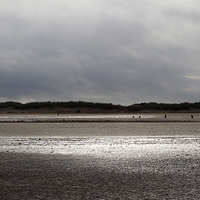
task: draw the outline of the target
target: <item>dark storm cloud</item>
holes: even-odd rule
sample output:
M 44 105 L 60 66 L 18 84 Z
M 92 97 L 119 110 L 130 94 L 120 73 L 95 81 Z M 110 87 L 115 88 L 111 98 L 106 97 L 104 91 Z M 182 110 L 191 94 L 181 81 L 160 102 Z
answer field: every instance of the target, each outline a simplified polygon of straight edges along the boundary
M 200 77 L 199 64 L 200 60 L 199 55 L 200 48 L 199 31 L 199 17 L 200 5 L 194 1 L 184 1 L 182 6 L 181 1 L 171 2 L 162 2 L 154 0 L 132 1 L 115 1 L 111 0 L 103 1 L 51 1 L 14 1 L 1 3 L 0 26 L 1 30 L 0 35 L 0 100 L 40 101 L 46 100 L 60 101 L 79 100 L 130 104 L 143 101 L 173 102 L 190 101 L 199 101 L 199 89 Z

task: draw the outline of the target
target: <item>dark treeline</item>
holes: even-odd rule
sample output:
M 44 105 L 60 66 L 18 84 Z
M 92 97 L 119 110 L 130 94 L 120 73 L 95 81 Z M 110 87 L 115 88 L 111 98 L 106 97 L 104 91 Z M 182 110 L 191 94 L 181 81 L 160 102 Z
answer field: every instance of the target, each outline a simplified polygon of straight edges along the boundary
M 127 106 L 118 105 L 114 105 L 111 103 L 101 103 L 85 102 L 81 101 L 75 102 L 71 101 L 67 102 L 49 102 L 51 101 L 45 102 L 37 102 L 23 103 L 8 101 L 10 102 L 1 102 L 0 104 L 0 108 L 7 108 L 11 107 L 14 109 L 19 109 L 23 110 L 30 109 L 51 108 L 49 109 L 60 108 L 94 108 L 101 109 L 114 110 L 129 112 L 137 112 L 143 110 L 157 110 L 174 111 L 189 110 L 192 108 L 200 108 L 200 102 L 191 103 L 187 102 L 181 103 L 180 104 L 174 103 L 173 104 L 167 103 L 155 103 L 157 102 L 143 103 L 135 104 Z
M 192 108 L 200 108 L 200 102 L 191 103 L 187 102 L 181 103 L 180 104 L 174 103 L 173 104 L 167 103 L 159 103 L 151 102 L 149 103 L 145 103 L 135 104 L 128 106 L 129 110 L 133 111 L 148 110 L 158 110 L 173 111 L 190 110 Z
M 83 107 L 88 108 L 92 108 L 109 109 L 118 109 L 124 106 L 114 105 L 110 103 L 102 103 L 84 102 L 80 101 L 76 102 L 71 101 L 67 102 L 49 102 L 51 101 L 45 102 L 33 102 L 22 104 L 23 103 L 8 101 L 10 102 L 6 102 L 0 103 L 0 108 L 4 108 L 11 107 L 15 109 L 20 109 L 24 110 L 29 109 L 38 109 L 48 107 L 52 109 L 56 107 L 65 108 L 83 108 Z

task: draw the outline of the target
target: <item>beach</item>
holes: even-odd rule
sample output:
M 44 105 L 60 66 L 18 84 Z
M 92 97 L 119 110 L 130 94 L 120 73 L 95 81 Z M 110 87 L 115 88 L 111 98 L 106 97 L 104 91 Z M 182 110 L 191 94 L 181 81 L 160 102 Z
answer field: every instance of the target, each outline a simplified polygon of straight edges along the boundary
M 167 121 L 151 122 L 153 117 L 135 118 L 139 120 L 143 119 L 151 121 L 145 122 L 136 122 L 129 123 L 122 121 L 90 122 L 91 117 L 85 117 L 86 121 L 82 122 L 76 121 L 65 123 L 55 122 L 51 123 L 46 121 L 35 123 L 28 121 L 32 118 L 23 117 L 24 122 L 16 122 L 12 123 L 13 118 L 9 118 L 10 122 L 0 122 L 0 164 L 1 168 L 0 175 L 1 199 L 196 199 L 200 199 L 200 126 L 198 121 L 185 122 L 186 119 L 193 120 L 189 115 L 173 115 L 173 122 Z M 106 116 L 106 119 L 113 119 L 113 116 Z M 127 119 L 127 115 L 122 117 L 116 119 Z M 94 120 L 105 118 L 101 116 L 103 118 L 93 117 Z M 165 121 L 164 115 L 158 115 Z M 132 120 L 131 115 L 127 120 Z M 19 120 L 15 116 L 14 120 Z

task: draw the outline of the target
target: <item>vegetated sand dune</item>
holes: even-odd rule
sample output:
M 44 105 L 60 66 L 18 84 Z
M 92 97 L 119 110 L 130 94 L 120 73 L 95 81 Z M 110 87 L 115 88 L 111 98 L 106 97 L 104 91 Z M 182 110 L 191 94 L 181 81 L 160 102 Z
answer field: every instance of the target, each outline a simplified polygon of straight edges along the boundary
M 71 108 L 69 107 L 65 108 L 57 107 L 52 108 L 50 107 L 45 107 L 34 109 L 36 108 L 20 109 L 16 109 L 10 106 L 11 107 L 1 108 L 0 109 L 0 114 L 58 114 L 56 113 L 65 114 L 115 114 L 119 113 L 120 114 L 125 113 L 123 114 L 130 113 L 136 113 L 134 114 L 141 113 L 200 113 L 200 108 L 194 108 L 179 110 L 180 111 L 171 110 L 145 109 L 144 109 L 137 111 L 134 112 L 134 111 L 127 110 L 127 108 L 122 106 L 119 109 L 115 108 L 111 109 L 107 109 L 91 107 L 75 107 Z

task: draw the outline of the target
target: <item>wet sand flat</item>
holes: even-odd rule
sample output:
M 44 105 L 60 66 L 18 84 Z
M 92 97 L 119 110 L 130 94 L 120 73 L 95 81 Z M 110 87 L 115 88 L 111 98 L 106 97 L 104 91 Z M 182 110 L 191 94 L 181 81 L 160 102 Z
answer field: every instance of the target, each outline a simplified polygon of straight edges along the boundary
M 73 137 L 96 136 L 185 136 L 200 136 L 200 123 L 198 122 L 184 123 L 186 122 L 177 122 L 169 123 L 171 122 L 161 123 L 123 123 L 119 122 L 115 123 L 93 123 L 85 122 L 81 123 L 75 122 L 77 123 L 0 123 L 0 137 Z
M 199 123 L 138 123 L 134 124 L 126 123 L 43 123 L 0 123 L 0 193 L 1 199 L 200 199 L 200 128 Z
M 0 153 L 1 161 L 1 199 L 196 199 L 200 199 L 200 172 L 199 174 L 200 157 L 195 157 L 188 155 L 187 157 L 177 158 L 155 159 L 150 161 L 146 160 L 123 159 L 117 160 L 103 159 L 87 156 L 81 156 L 54 154 L 33 154 L 11 153 Z
M 170 137 L 94 137 L 90 138 L 86 137 L 71 137 L 69 138 L 1 138 L 1 145 L 0 162 L 1 168 L 0 179 L 1 195 L 2 199 L 200 199 L 200 138 Z

